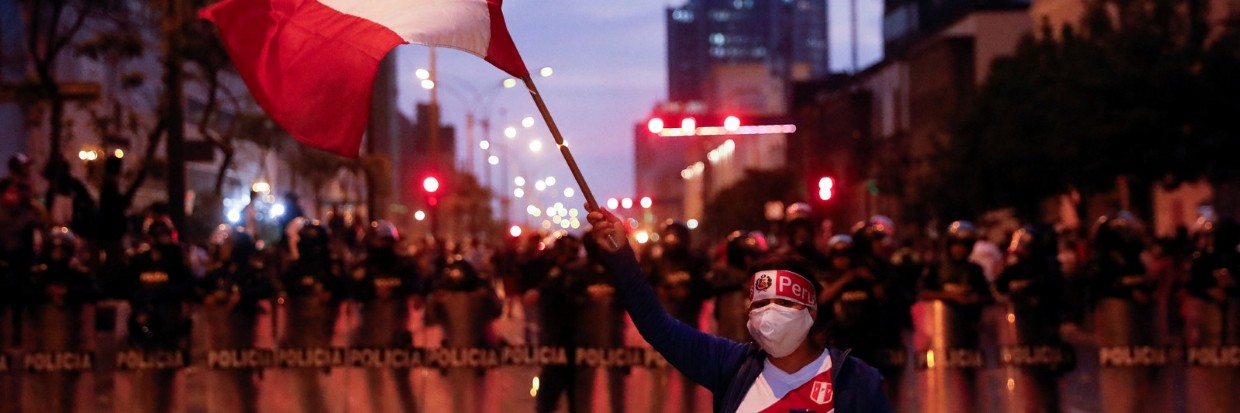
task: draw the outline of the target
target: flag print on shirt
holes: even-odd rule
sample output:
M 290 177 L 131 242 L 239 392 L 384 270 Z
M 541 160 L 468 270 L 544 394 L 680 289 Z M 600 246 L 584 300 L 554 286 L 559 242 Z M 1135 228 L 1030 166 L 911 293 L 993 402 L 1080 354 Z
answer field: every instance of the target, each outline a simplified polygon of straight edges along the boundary
M 765 371 L 761 374 L 750 388 L 737 411 L 741 413 L 780 413 L 797 412 L 834 413 L 834 398 L 831 371 L 831 361 L 829 357 L 824 357 L 816 375 L 796 388 L 788 392 L 781 397 L 776 395 L 767 379 Z

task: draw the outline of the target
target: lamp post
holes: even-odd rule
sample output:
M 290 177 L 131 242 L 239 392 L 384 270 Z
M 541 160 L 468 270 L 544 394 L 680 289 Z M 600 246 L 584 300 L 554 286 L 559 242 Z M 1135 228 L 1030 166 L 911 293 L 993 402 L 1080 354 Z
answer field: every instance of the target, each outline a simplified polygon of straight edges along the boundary
M 490 120 L 493 109 L 493 105 L 499 89 L 507 89 L 515 87 L 518 83 L 517 79 L 508 78 L 482 89 L 465 86 L 469 83 L 462 80 L 453 82 L 443 90 L 448 91 L 458 99 L 465 107 L 466 146 L 465 161 L 467 170 L 475 174 L 478 170 L 474 155 L 474 144 L 479 141 L 475 132 L 475 125 L 481 126 L 481 132 L 482 140 L 490 140 Z M 435 66 L 435 52 L 433 46 L 430 50 L 430 70 L 418 69 L 418 77 L 422 80 L 421 86 L 430 91 L 432 109 L 431 113 L 432 121 L 438 121 L 438 107 L 437 90 L 441 87 L 440 78 Z M 543 67 L 537 72 L 544 78 L 552 75 L 555 71 L 550 67 Z M 432 131 L 432 138 L 433 149 L 437 149 L 438 139 L 438 131 Z

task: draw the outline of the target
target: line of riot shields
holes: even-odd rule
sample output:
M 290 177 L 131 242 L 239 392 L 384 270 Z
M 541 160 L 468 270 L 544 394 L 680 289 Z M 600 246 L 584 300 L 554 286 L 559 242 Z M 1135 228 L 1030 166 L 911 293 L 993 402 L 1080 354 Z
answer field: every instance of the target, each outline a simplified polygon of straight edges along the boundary
M 253 225 L 223 226 L 203 240 L 184 240 L 163 211 L 151 208 L 127 237 L 83 236 L 66 226 L 50 226 L 19 185 L 0 180 L 0 346 L 0 411 L 296 411 L 300 412 L 381 411 L 709 411 L 709 397 L 673 369 L 632 331 L 592 238 L 559 233 L 507 238 L 500 244 L 404 239 L 391 223 L 333 214 L 320 221 L 297 217 L 279 225 L 280 233 L 264 243 Z M 711 246 L 686 225 L 668 221 L 648 243 L 637 245 L 643 270 L 668 313 L 691 326 L 739 341 L 747 341 L 749 266 L 770 254 L 799 255 L 815 266 L 822 289 L 812 338 L 821 344 L 845 348 L 883 373 L 888 396 L 901 412 L 1237 411 L 1240 377 L 1240 295 L 1235 280 L 1240 232 L 1232 222 L 1205 216 L 1182 242 L 1147 242 L 1139 221 L 1124 213 L 1103 217 L 1084 237 L 1039 226 L 1021 227 L 1001 243 L 987 242 L 970 222 L 954 221 L 939 237 L 898 241 L 892 221 L 877 215 L 838 235 L 791 209 L 778 235 L 738 231 Z

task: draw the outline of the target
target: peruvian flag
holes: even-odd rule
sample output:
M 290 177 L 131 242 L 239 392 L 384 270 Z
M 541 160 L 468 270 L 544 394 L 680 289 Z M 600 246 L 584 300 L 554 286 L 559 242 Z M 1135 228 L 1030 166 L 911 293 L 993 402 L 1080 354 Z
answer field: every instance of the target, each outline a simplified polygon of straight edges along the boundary
M 528 77 L 528 71 L 508 33 L 501 11 L 502 0 L 226 0 L 200 10 L 199 15 L 219 26 L 225 47 L 257 102 L 275 121 L 301 142 L 312 147 L 352 157 L 357 156 L 369 113 L 372 86 L 379 62 L 396 45 L 411 43 L 459 49 L 480 56 L 500 69 L 518 78 Z

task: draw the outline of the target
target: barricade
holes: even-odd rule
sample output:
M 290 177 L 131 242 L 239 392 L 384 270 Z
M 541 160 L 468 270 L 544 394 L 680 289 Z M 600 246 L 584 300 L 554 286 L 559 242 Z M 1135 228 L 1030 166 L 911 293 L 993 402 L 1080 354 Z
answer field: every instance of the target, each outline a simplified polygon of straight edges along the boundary
M 989 363 L 989 367 L 997 374 L 993 376 L 998 378 L 997 388 L 990 388 L 998 411 L 1013 412 L 1054 412 L 1059 410 L 1058 375 L 1075 364 L 1075 356 L 1071 348 L 1061 343 L 1058 337 L 1056 319 L 1047 314 L 1044 309 L 1013 303 L 1007 303 L 991 309 L 998 310 L 998 317 L 993 318 L 990 327 L 994 334 L 997 353 L 995 362 Z
M 1054 390 L 1063 372 L 1075 368 L 1098 378 L 1096 387 L 1063 389 L 1067 392 L 1089 393 L 1098 412 L 1149 411 L 1150 406 L 1163 406 L 1163 399 L 1181 400 L 1184 412 L 1236 411 L 1240 350 L 1234 299 L 1225 305 L 1196 301 L 1186 305 L 1186 344 L 1172 348 L 1154 340 L 1145 309 L 1122 300 L 1100 300 L 1090 326 L 1098 346 L 1080 345 L 1081 361 L 1061 345 L 1039 313 L 1011 306 L 990 308 L 1004 315 L 994 323 L 969 326 L 956 307 L 937 301 L 920 302 L 913 306 L 914 326 L 906 388 L 919 412 L 1007 411 L 1028 412 L 1067 410 Z M 532 404 L 530 381 L 542 366 L 572 366 L 593 371 L 597 380 L 604 371 L 621 373 L 593 385 L 593 411 L 607 410 L 602 383 L 631 385 L 643 375 L 627 375 L 630 370 L 666 368 L 667 362 L 651 348 L 607 346 L 617 339 L 606 334 L 586 340 L 577 348 L 545 346 L 442 346 L 434 328 L 414 330 L 426 347 L 349 347 L 339 334 L 326 346 L 291 345 L 268 336 L 258 348 L 187 349 L 179 351 L 145 351 L 124 346 L 127 306 L 104 302 L 97 310 L 89 348 L 76 351 L 51 351 L 28 347 L 11 347 L 0 351 L 0 377 L 3 381 L 32 383 L 58 373 L 80 373 L 83 379 L 76 394 L 94 392 L 95 400 L 83 399 L 77 406 L 100 412 L 121 411 L 134 403 L 130 378 L 145 374 L 175 373 L 179 392 L 217 394 L 201 378 L 206 373 L 248 369 L 263 370 L 262 392 L 281 391 L 286 398 L 299 372 L 309 372 L 335 412 L 343 408 L 340 397 L 364 397 L 351 394 L 367 370 L 404 370 L 413 373 L 418 400 L 447 398 L 424 387 L 450 389 L 448 371 L 468 371 L 492 383 L 501 375 L 506 387 L 486 386 L 483 405 L 520 398 Z M 980 371 L 1003 379 L 983 391 L 977 378 Z M 980 334 L 994 334 L 994 344 L 980 347 L 974 345 Z M 215 396 L 178 397 L 178 403 L 192 403 Z M 1164 374 L 1166 369 L 1184 369 L 1184 377 Z M 26 407 L 37 404 L 32 394 L 23 394 Z M 902 365 L 898 352 L 892 352 L 891 363 Z M 1184 381 L 1169 386 L 1166 377 Z M 629 392 L 628 397 L 643 397 L 639 392 Z M 117 396 L 115 402 L 101 395 Z M 214 408 L 199 411 L 228 411 Z
M 1240 300 L 1208 301 L 1190 296 L 1184 304 L 1186 339 L 1185 371 L 1187 411 L 1196 412 L 1233 412 L 1240 409 L 1240 392 L 1235 391 L 1240 385 Z
M 963 310 L 939 300 L 917 302 L 912 307 L 914 330 L 913 340 L 916 389 L 916 393 L 923 413 L 942 413 L 975 411 L 976 399 L 974 390 L 975 370 L 986 366 L 983 354 L 976 346 L 977 334 L 976 317 L 971 317 Z

